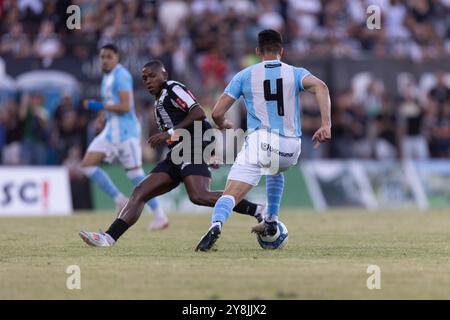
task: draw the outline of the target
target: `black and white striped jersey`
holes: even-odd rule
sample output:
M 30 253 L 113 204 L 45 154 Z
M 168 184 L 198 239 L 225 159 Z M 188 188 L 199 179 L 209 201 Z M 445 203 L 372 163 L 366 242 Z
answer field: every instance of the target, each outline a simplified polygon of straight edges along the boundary
M 169 80 L 164 83 L 160 96 L 155 100 L 155 115 L 157 122 L 160 131 L 166 131 L 174 127 L 184 119 L 192 108 L 199 105 L 199 104 L 193 94 L 180 82 Z M 205 118 L 202 122 L 202 138 L 205 131 L 211 128 L 211 126 Z M 186 129 L 191 132 L 193 139 L 194 129 L 194 124 L 192 126 Z

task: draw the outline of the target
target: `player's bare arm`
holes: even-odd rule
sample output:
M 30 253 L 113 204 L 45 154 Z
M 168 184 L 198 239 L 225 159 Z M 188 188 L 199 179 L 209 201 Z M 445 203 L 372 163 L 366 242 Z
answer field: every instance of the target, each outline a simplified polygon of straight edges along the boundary
M 303 79 L 302 84 L 305 90 L 315 95 L 320 108 L 321 116 L 321 126 L 314 134 L 312 138 L 316 142 L 314 146 L 316 148 L 322 143 L 327 141 L 331 139 L 331 102 L 328 87 L 323 81 L 312 75 L 308 75 Z
M 188 128 L 196 121 L 201 121 L 206 118 L 206 116 L 202 108 L 198 105 L 192 108 L 184 119 L 173 128 L 174 132 L 173 136 L 176 135 L 176 129 Z M 150 147 L 155 147 L 171 138 L 171 134 L 167 131 L 161 132 L 151 136 L 147 142 L 152 146 Z
M 104 109 L 110 111 L 115 112 L 129 112 L 130 110 L 131 92 L 127 91 L 120 91 L 119 94 L 120 102 L 117 104 L 106 104 Z
M 230 121 L 225 118 L 225 114 L 231 107 L 235 101 L 235 99 L 230 96 L 226 94 L 223 94 L 219 99 L 213 108 L 212 117 L 219 129 L 230 129 L 234 126 L 233 125 Z

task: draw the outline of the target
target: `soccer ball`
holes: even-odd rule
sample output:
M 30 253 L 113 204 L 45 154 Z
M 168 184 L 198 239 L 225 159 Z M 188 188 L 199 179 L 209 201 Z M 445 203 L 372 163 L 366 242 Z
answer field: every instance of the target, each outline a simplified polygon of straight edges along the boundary
M 288 231 L 285 225 L 280 221 L 278 221 L 276 234 L 273 236 L 264 236 L 257 234 L 257 239 L 260 246 L 264 249 L 281 249 L 286 246 L 286 245 L 288 241 Z

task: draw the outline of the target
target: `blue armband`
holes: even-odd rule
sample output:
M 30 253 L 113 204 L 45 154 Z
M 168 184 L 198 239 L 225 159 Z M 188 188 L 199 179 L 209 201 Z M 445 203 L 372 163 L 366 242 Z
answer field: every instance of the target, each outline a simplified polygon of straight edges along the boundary
M 87 106 L 89 110 L 100 110 L 104 108 L 104 107 L 103 103 L 95 101 L 96 100 L 89 100 Z

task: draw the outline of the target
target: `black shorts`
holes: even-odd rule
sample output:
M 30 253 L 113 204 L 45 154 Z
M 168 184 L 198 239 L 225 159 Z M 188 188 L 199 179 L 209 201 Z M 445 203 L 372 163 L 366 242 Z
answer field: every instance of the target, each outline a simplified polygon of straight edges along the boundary
M 183 182 L 185 177 L 193 175 L 197 175 L 206 177 L 211 178 L 211 174 L 209 166 L 205 163 L 197 164 L 185 163 L 177 164 L 173 163 L 171 157 L 171 153 L 169 152 L 166 158 L 158 163 L 154 169 L 149 173 L 163 172 L 169 174 L 173 181 L 177 183 Z

